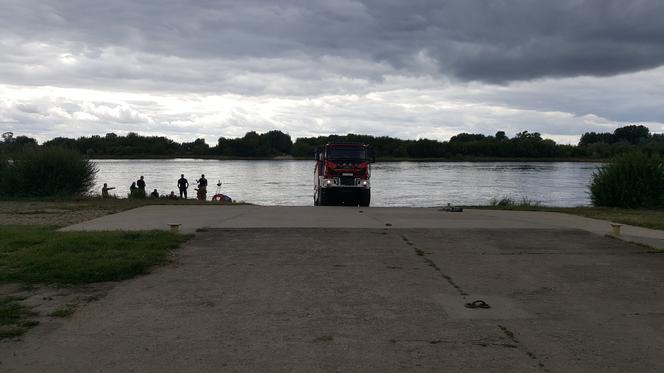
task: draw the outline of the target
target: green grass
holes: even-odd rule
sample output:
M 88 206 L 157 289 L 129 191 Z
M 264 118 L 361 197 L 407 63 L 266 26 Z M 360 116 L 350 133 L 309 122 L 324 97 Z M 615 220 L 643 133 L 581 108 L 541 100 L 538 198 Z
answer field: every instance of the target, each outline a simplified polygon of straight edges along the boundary
M 27 331 L 29 327 L 35 326 L 38 322 L 28 319 L 35 314 L 27 307 L 19 303 L 18 299 L 11 297 L 0 297 L 0 340 L 7 338 L 14 338 L 22 335 Z
M 176 248 L 190 237 L 167 232 L 159 231 L 133 232 L 58 232 L 51 228 L 28 226 L 0 226 L 0 282 L 75 284 L 123 280 L 148 272 L 151 267 L 168 261 L 170 251 Z
M 77 306 L 73 304 L 68 304 L 50 313 L 49 316 L 54 317 L 67 318 L 74 314 L 76 310 Z
M 0 340 L 18 337 L 24 334 L 27 330 L 27 328 L 19 327 L 0 327 Z
M 664 230 L 664 209 L 635 209 L 613 208 L 582 208 L 554 209 L 562 212 L 598 219 L 605 220 L 642 227 Z
M 597 207 L 575 207 L 571 208 L 553 207 L 542 206 L 536 203 L 522 203 L 518 202 L 513 204 L 481 206 L 468 206 L 468 208 L 494 209 L 501 210 L 530 211 L 544 211 L 565 213 L 630 225 L 662 230 L 664 230 L 664 209 L 631 209 L 619 208 Z

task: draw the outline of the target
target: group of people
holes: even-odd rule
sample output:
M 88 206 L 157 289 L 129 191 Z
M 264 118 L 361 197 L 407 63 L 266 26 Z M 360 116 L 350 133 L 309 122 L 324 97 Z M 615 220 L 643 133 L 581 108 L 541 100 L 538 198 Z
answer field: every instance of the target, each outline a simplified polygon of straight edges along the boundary
M 207 195 L 207 190 L 208 182 L 203 173 L 200 179 L 197 180 L 198 188 L 194 188 L 197 192 L 197 199 L 201 200 L 205 200 Z M 182 173 L 180 178 L 177 183 L 180 194 L 180 198 L 187 199 L 187 189 L 189 188 L 189 184 L 188 180 L 184 176 Z
M 140 176 L 140 179 L 130 185 L 130 197 L 139 198 L 144 198 L 147 196 L 145 188 L 146 188 L 146 184 L 144 176 Z M 203 173 L 200 179 L 197 180 L 197 188 L 194 189 L 197 191 L 197 199 L 201 200 L 205 200 L 207 196 L 207 190 L 208 182 Z M 189 187 L 189 183 L 182 173 L 180 179 L 178 179 L 177 184 L 179 191 L 179 198 L 187 199 L 187 191 Z M 104 182 L 102 189 L 102 198 L 110 198 L 109 191 L 117 188 L 114 187 L 110 187 Z M 158 198 L 161 196 L 156 188 L 148 195 L 152 198 Z M 177 199 L 178 197 L 173 190 L 169 195 L 164 197 L 172 199 Z
M 139 180 L 131 184 L 129 188 L 130 192 L 130 197 L 135 198 L 145 198 L 147 195 L 146 188 L 146 184 L 144 176 L 140 176 Z M 150 198 L 157 198 L 160 196 L 156 188 L 150 194 Z

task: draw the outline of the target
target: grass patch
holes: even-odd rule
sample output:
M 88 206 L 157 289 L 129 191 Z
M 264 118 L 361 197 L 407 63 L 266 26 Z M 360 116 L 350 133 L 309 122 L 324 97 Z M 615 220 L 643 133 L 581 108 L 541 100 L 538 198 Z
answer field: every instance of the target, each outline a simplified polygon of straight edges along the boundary
M 101 212 L 114 213 L 151 205 L 243 205 L 247 203 L 241 202 L 234 203 L 224 202 L 202 201 L 191 199 L 181 199 L 173 200 L 165 198 L 153 199 L 149 199 L 115 198 L 88 197 L 84 198 L 69 199 L 47 198 L 16 198 L 9 200 L 4 200 L 0 198 L 0 211 L 11 214 L 25 215 L 42 214 L 55 214 L 83 210 L 97 210 Z
M 4 327 L 0 326 L 0 340 L 5 339 L 15 338 L 24 335 L 27 330 L 27 328 L 21 327 Z
M 494 207 L 507 208 L 517 209 L 528 208 L 537 208 L 541 206 L 541 203 L 537 201 L 533 201 L 526 198 L 525 197 L 519 200 L 514 199 L 509 197 L 504 197 L 500 199 L 494 198 L 489 202 L 490 206 Z
M 0 325 L 17 324 L 27 317 L 32 315 L 32 312 L 25 306 L 19 303 L 19 299 L 12 297 L 0 297 Z
M 605 220 L 642 227 L 664 230 L 664 209 L 635 209 L 613 208 L 571 208 L 567 209 L 555 209 L 553 210 L 597 219 Z
M 38 321 L 30 320 L 29 317 L 35 314 L 27 307 L 19 303 L 18 299 L 11 297 L 0 297 L 0 340 L 7 338 L 14 338 L 23 335 L 29 328 L 38 324 Z
M 190 237 L 162 231 L 129 232 L 57 232 L 51 228 L 27 226 L 0 227 L 0 282 L 76 284 L 123 280 L 148 272 L 151 267 L 167 262 L 170 250 L 175 249 Z
M 76 305 L 72 304 L 68 304 L 50 313 L 49 316 L 53 317 L 66 318 L 71 317 L 69 316 L 73 315 L 76 310 Z
M 28 210 L 26 211 L 15 211 L 12 213 L 19 215 L 35 215 L 54 214 L 60 214 L 67 211 L 61 210 Z
M 0 225 L 34 225 L 63 227 L 103 216 L 149 205 L 202 205 L 206 206 L 237 205 L 246 204 L 242 202 L 235 202 L 231 203 L 225 202 L 200 201 L 191 199 L 187 200 L 171 200 L 163 198 L 158 199 L 100 198 L 94 197 L 74 199 L 43 198 L 37 199 L 24 198 L 11 200 L 3 200 L 0 196 Z
M 467 208 L 525 211 L 541 211 L 565 213 L 630 225 L 654 229 L 664 230 L 664 209 L 631 209 L 619 208 L 597 207 L 574 207 L 570 208 L 554 207 L 548 207 L 537 204 L 510 204 L 506 205 L 467 206 Z

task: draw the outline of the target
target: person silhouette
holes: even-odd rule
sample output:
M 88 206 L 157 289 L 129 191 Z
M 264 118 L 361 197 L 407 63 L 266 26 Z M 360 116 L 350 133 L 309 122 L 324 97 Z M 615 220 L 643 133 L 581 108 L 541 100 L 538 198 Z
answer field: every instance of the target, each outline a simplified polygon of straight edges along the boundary
M 197 194 L 197 198 L 200 200 L 206 200 L 207 187 L 208 183 L 207 179 L 206 179 L 204 174 L 202 174 L 200 179 L 196 181 L 198 182 Z
M 144 191 L 145 191 L 146 184 L 144 180 L 144 176 L 140 176 L 140 179 L 136 182 L 136 186 L 140 189 Z
M 102 197 L 104 198 L 108 198 L 110 197 L 108 191 L 111 190 L 115 189 L 115 187 L 108 187 L 107 183 L 104 183 L 102 189 Z
M 187 198 L 187 190 L 189 186 L 188 180 L 184 177 L 184 174 L 181 174 L 181 178 L 178 181 L 178 186 L 180 194 L 180 198 Z

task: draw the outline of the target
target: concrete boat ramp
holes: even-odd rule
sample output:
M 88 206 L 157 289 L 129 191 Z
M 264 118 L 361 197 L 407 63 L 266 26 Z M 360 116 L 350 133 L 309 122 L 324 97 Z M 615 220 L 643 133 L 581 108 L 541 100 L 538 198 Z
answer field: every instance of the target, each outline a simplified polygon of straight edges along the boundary
M 0 371 L 7 372 L 338 372 L 664 372 L 664 254 L 647 253 L 647 248 L 604 236 L 610 231 L 609 223 L 561 214 L 470 210 L 456 214 L 433 209 L 264 207 L 254 206 L 149 206 L 66 228 L 70 230 L 123 229 L 168 229 L 168 223 L 180 223 L 184 232 L 200 231 L 176 255 L 174 264 L 156 269 L 152 274 L 117 284 L 106 297 L 86 305 L 56 329 L 35 328 L 20 341 L 0 344 Z M 624 226 L 622 235 L 660 245 L 664 232 Z M 467 308 L 467 304 L 482 300 L 489 308 Z
M 178 224 L 182 233 L 193 233 L 199 229 L 230 228 L 352 228 L 360 229 L 388 227 L 394 229 L 404 228 L 442 229 L 577 229 L 604 236 L 611 233 L 612 228 L 610 222 L 554 212 L 541 212 L 468 209 L 463 212 L 449 212 L 436 208 L 360 208 L 338 207 L 292 207 L 243 205 L 231 206 L 185 206 L 153 205 L 110 215 L 68 227 L 62 230 L 71 231 L 169 229 L 171 224 Z M 621 229 L 621 240 L 645 244 L 660 249 L 664 249 L 664 231 L 655 230 L 625 225 Z
M 437 208 L 362 208 L 340 207 L 293 207 L 244 205 L 230 206 L 185 206 L 153 205 L 99 218 L 62 229 L 72 231 L 169 229 L 169 224 L 179 224 L 182 232 L 191 233 L 204 228 L 389 228 L 494 229 L 578 229 L 601 235 L 611 234 L 611 226 L 609 222 L 560 213 L 544 212 L 467 209 L 463 212 L 447 212 Z M 621 230 L 622 239 L 646 244 L 658 248 L 664 248 L 664 231 L 655 230 L 625 225 Z

